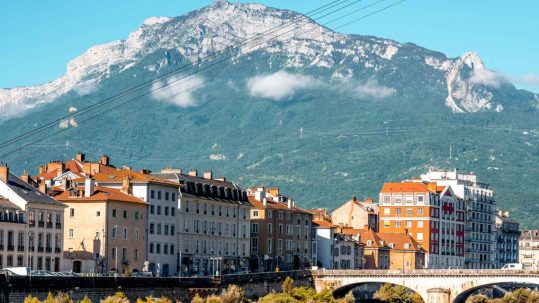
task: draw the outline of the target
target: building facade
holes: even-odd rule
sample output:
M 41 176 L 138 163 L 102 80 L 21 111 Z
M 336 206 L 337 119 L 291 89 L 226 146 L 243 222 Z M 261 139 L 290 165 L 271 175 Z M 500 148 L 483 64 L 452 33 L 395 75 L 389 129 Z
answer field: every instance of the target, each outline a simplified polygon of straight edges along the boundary
M 142 200 L 148 204 L 147 229 L 147 254 L 144 259 L 148 261 L 148 266 L 147 270 L 158 276 L 169 276 L 177 273 L 178 263 L 177 251 L 178 245 L 178 218 L 177 214 L 178 202 L 178 189 L 180 185 L 151 174 L 148 170 L 135 171 L 127 167 L 122 168 L 124 169 L 101 173 L 94 174 L 93 178 L 97 186 L 119 189 L 123 192 Z M 82 186 L 84 179 L 76 181 Z
M 507 211 L 498 210 L 496 217 L 496 242 L 497 246 L 496 250 L 497 252 L 496 261 L 497 263 L 496 268 L 500 268 L 509 263 L 519 263 L 519 240 L 520 236 L 519 223 L 512 219 Z
M 118 189 L 95 186 L 94 181 L 89 178 L 85 178 L 85 187 L 71 188 L 54 198 L 68 206 L 64 213 L 65 222 L 64 255 L 64 270 L 74 272 L 105 273 L 111 271 L 121 273 L 142 271 L 146 260 L 147 250 L 146 232 L 148 215 L 148 204 L 144 201 Z
M 5 165 L 0 166 L 0 195 L 4 199 L 17 206 L 27 217 L 27 227 L 25 232 L 17 231 L 16 238 L 9 238 L 9 230 L 7 240 L 9 245 L 11 239 L 17 243 L 17 250 L 20 252 L 25 251 L 25 256 L 22 261 L 23 266 L 28 267 L 33 270 L 46 270 L 58 272 L 62 266 L 64 211 L 66 206 L 45 194 L 45 187 L 41 191 L 28 182 L 33 182 L 26 173 L 20 178 L 9 172 L 9 167 Z M 20 264 L 18 254 L 16 264 Z
M 207 275 L 217 273 L 232 273 L 248 269 L 250 260 L 250 213 L 251 205 L 244 190 L 232 182 L 228 182 L 223 178 L 214 178 L 212 171 L 207 171 L 200 177 L 197 170 L 190 170 L 188 174 L 183 174 L 181 169 L 168 168 L 161 171 L 157 176 L 179 185 L 178 219 L 178 264 L 177 271 L 183 275 Z
M 384 241 L 390 249 L 390 262 L 389 269 L 405 270 L 422 269 L 424 268 L 424 262 L 425 254 L 423 250 L 414 238 L 410 234 L 404 233 L 378 233 L 379 237 Z
M 361 242 L 364 246 L 364 250 L 363 269 L 390 269 L 390 248 L 386 242 L 378 235 L 380 234 L 373 231 L 373 230 L 367 227 L 367 228 L 357 231 L 359 238 Z
M 29 254 L 28 244 L 26 240 L 28 233 L 27 217 L 23 209 L 3 197 L 0 197 L 0 268 L 11 267 L 18 267 L 27 266 L 30 255 Z
M 358 200 L 353 196 L 350 200 L 334 210 L 331 214 L 331 220 L 333 224 L 338 225 L 346 226 L 358 229 L 362 229 L 366 226 L 369 226 L 373 231 L 378 231 L 378 205 L 373 203 L 373 200 L 369 198 L 362 202 Z
M 256 271 L 272 271 L 276 269 L 285 270 L 309 268 L 312 264 L 312 224 L 313 214 L 303 209 L 298 207 L 294 200 L 281 194 L 278 188 L 259 187 L 255 189 L 248 189 L 248 198 L 253 207 L 251 211 L 251 270 Z
M 496 238 L 495 226 L 496 204 L 493 195 L 493 191 L 488 184 L 477 182 L 477 176 L 472 173 L 463 173 L 456 169 L 450 171 L 436 170 L 429 170 L 428 173 L 421 175 L 422 180 L 428 182 L 436 182 L 440 185 L 445 186 L 450 186 L 457 196 L 464 200 L 466 213 L 465 222 L 465 268 L 476 269 L 492 269 L 496 267 Z
M 425 268 L 464 268 L 464 202 L 455 195 L 450 186 L 439 186 L 433 182 L 422 182 L 418 180 L 404 181 L 400 183 L 385 183 L 380 193 L 379 205 L 380 209 L 379 218 L 380 216 L 379 228 L 381 233 L 406 233 L 411 235 L 425 252 Z
M 532 270 L 539 270 L 539 230 L 524 230 L 521 234 L 519 240 L 519 263 L 523 264 L 523 269 Z

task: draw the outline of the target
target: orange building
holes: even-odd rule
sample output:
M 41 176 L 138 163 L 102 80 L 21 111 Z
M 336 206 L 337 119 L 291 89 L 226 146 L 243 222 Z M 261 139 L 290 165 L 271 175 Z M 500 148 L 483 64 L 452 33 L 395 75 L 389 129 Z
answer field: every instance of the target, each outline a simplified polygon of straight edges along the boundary
M 401 270 L 412 269 L 420 269 L 424 268 L 424 259 L 425 255 L 423 250 L 414 238 L 410 235 L 406 233 L 380 233 L 379 236 L 390 249 L 390 269 L 397 269 Z
M 364 269 L 390 269 L 390 248 L 387 244 L 385 240 L 377 233 L 373 230 L 367 227 L 366 229 L 356 231 L 360 238 L 361 242 L 364 246 Z
M 405 232 L 412 236 L 425 251 L 425 268 L 462 268 L 464 264 L 464 205 L 462 200 L 454 194 L 450 186 L 441 187 L 434 183 L 429 183 L 415 180 L 398 183 L 385 183 L 380 193 L 379 214 L 379 229 L 381 233 L 401 233 Z

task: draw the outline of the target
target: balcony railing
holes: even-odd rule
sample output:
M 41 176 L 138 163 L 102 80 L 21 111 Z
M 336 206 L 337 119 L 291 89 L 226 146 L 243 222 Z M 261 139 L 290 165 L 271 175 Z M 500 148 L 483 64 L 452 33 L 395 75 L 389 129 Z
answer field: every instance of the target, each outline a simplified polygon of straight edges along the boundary
M 62 224 L 60 223 L 56 223 L 56 229 L 62 229 Z
M 35 220 L 29 220 L 29 226 L 31 227 L 35 227 Z
M 38 245 L 37 251 L 39 252 L 43 252 L 44 251 L 44 247 L 39 247 Z
M 51 253 L 52 251 L 52 247 L 46 247 L 46 251 L 47 253 Z
M 55 253 L 60 253 L 61 252 L 61 248 L 59 247 L 55 247 Z
M 45 223 L 44 221 L 38 221 L 38 227 L 42 227 L 40 228 L 44 227 Z
M 17 249 L 20 253 L 21 252 L 25 250 L 25 247 L 23 246 L 18 246 Z
M 8 245 L 7 248 L 8 251 L 14 251 L 14 245 Z
M 53 223 L 51 222 L 46 222 L 46 227 L 48 228 L 52 228 L 53 227 Z

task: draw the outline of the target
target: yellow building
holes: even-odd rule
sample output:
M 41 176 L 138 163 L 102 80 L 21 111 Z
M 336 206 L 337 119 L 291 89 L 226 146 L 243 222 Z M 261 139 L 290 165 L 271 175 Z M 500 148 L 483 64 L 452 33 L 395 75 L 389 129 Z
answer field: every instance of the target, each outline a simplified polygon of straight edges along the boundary
M 424 268 L 424 260 L 425 256 L 424 251 L 411 235 L 404 233 L 379 233 L 378 235 L 390 249 L 390 264 L 389 269 L 397 269 L 401 270 L 414 269 L 420 269 Z
M 64 238 L 64 270 L 71 270 L 75 272 L 97 272 L 101 273 L 111 271 L 123 272 L 127 270 L 138 271 L 142 270 L 147 257 L 146 248 L 147 203 L 121 190 L 103 187 L 95 186 L 92 179 L 86 177 L 84 187 L 69 189 L 54 198 L 67 205 L 64 216 L 65 229 Z

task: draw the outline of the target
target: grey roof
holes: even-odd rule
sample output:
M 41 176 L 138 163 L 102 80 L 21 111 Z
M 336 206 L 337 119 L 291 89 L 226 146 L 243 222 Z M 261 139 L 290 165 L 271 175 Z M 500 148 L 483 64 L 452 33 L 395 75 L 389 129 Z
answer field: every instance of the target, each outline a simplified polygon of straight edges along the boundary
M 8 200 L 1 196 L 0 197 L 0 209 L 18 210 L 22 210 L 20 207 Z
M 521 234 L 519 240 L 523 241 L 524 240 L 532 241 L 534 242 L 539 241 L 539 230 L 523 230 Z
M 8 186 L 18 195 L 23 199 L 29 203 L 34 203 L 51 205 L 67 207 L 66 205 L 57 201 L 45 194 L 41 192 L 33 186 L 23 181 L 18 177 L 10 172 L 8 180 Z

